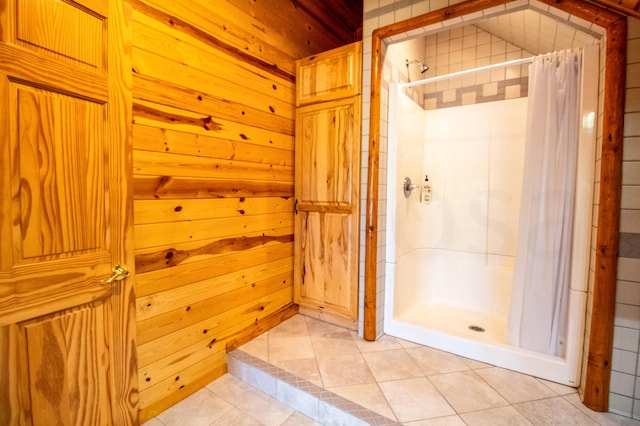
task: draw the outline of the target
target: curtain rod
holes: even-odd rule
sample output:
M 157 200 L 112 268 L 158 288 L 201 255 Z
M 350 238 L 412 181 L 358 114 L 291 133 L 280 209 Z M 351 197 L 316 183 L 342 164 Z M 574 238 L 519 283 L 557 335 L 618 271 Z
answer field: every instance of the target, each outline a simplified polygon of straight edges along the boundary
M 440 76 L 433 77 L 406 83 L 399 83 L 402 88 L 412 87 L 438 81 L 443 80 L 462 75 L 479 71 L 486 70 L 494 68 L 503 67 L 522 64 L 529 63 L 533 61 L 534 57 L 525 58 L 508 61 L 501 63 L 488 65 L 466 70 L 464 70 Z

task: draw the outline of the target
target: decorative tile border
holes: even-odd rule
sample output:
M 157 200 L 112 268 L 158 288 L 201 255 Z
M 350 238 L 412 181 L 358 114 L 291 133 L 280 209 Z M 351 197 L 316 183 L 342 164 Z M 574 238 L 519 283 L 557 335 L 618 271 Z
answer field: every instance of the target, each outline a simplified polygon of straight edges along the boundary
M 383 426 L 400 424 L 371 410 L 361 406 L 345 398 L 271 364 L 241 350 L 237 349 L 227 354 L 228 368 L 229 373 L 246 383 L 264 392 L 317 421 L 324 424 L 361 425 L 378 425 Z
M 425 93 L 423 108 L 429 110 L 453 107 L 465 105 L 476 104 L 524 97 L 528 97 L 528 77 L 518 77 L 509 79 L 470 86 Z
M 618 256 L 625 258 L 640 259 L 640 233 L 627 233 L 621 232 L 619 240 L 619 251 Z

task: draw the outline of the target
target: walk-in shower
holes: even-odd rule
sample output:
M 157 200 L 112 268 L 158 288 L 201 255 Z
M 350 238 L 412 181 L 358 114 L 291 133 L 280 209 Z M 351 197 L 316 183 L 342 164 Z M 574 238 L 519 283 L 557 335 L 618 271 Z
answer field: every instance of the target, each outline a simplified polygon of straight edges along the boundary
M 504 96 L 482 102 L 446 102 L 438 98 L 443 107 L 426 108 L 408 95 L 409 89 L 419 89 L 420 100 L 429 98 L 428 90 L 419 87 L 420 82 L 392 84 L 389 91 L 386 248 L 385 333 L 478 360 L 569 385 L 578 385 L 582 349 L 592 226 L 593 191 L 596 153 L 593 119 L 597 111 L 598 46 L 586 46 L 583 55 L 583 72 L 580 116 L 582 123 L 577 163 L 577 180 L 575 194 L 576 211 L 573 228 L 567 334 L 562 341 L 563 354 L 554 355 L 523 349 L 509 342 L 507 337 L 516 254 L 518 243 L 521 196 L 525 159 L 525 126 L 528 104 L 527 96 Z M 419 195 L 426 174 L 429 178 L 430 197 L 426 199 Z M 453 77 L 460 77 L 465 72 L 423 80 L 425 85 Z M 413 186 L 406 197 L 404 178 L 409 178 Z M 493 70 L 513 63 L 490 65 Z

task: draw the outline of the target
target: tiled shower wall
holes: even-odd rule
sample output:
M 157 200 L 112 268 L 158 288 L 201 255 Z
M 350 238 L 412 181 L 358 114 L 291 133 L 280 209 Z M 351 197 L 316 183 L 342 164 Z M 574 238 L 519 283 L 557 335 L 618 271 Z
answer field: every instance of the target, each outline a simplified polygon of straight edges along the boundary
M 624 135 L 624 153 L 620 256 L 618 277 L 616 315 L 610 401 L 610 410 L 640 419 L 640 309 L 640 20 L 629 17 L 627 84 Z M 366 195 L 371 78 L 371 35 L 374 29 L 461 2 L 456 0 L 364 0 L 363 61 L 363 178 L 362 203 L 366 206 Z M 381 118 L 379 196 L 377 287 L 377 333 L 383 332 L 385 236 L 387 138 L 386 134 L 387 124 L 388 92 L 384 86 L 381 90 Z M 363 308 L 363 286 L 364 263 L 361 261 L 361 313 Z M 364 234 L 366 209 L 362 209 L 361 228 Z M 438 58 L 427 63 L 438 71 Z M 530 3 L 525 0 L 510 3 L 515 6 Z M 363 233 L 361 251 L 363 260 L 365 239 Z
M 610 395 L 610 410 L 640 419 L 640 234 L 640 19 L 628 18 L 627 71 L 625 113 L 624 127 L 622 209 L 621 216 L 616 309 Z
M 460 71 L 533 56 L 533 54 L 514 45 L 473 25 L 470 25 L 440 32 L 426 37 L 426 62 L 434 67 L 433 76 L 446 75 Z M 427 109 L 434 109 L 523 97 L 527 97 L 528 71 L 528 64 L 483 70 L 431 83 L 426 85 L 423 107 Z

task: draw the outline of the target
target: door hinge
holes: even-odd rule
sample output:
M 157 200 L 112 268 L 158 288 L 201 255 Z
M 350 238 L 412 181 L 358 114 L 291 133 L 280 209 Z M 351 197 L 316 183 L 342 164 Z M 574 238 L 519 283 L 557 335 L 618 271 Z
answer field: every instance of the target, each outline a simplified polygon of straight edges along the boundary
M 294 203 L 294 214 L 296 215 L 298 214 L 297 203 L 298 205 L 298 200 L 296 199 Z

